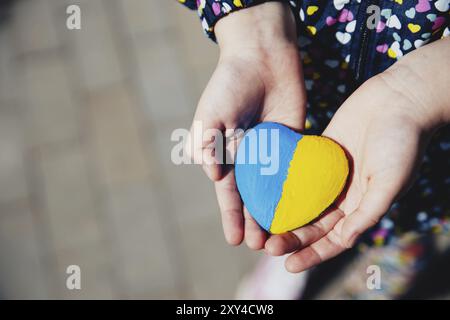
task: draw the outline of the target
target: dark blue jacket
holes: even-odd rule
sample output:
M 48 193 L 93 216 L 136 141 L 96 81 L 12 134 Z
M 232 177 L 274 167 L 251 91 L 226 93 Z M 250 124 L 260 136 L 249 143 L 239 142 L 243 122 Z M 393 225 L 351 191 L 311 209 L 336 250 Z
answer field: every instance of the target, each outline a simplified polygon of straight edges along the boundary
M 332 49 L 338 51 L 342 59 L 348 62 L 356 80 L 360 83 L 374 75 L 383 71 L 407 53 L 429 42 L 440 38 L 449 34 L 449 0 L 384 0 L 378 1 L 350 0 L 306 1 L 296 0 L 291 1 L 283 0 L 290 5 L 298 23 L 299 33 L 314 42 L 320 43 L 324 50 Z M 178 0 L 192 9 L 197 9 L 204 31 L 211 39 L 215 40 L 214 31 L 214 25 L 222 17 L 233 11 L 259 4 L 268 0 Z

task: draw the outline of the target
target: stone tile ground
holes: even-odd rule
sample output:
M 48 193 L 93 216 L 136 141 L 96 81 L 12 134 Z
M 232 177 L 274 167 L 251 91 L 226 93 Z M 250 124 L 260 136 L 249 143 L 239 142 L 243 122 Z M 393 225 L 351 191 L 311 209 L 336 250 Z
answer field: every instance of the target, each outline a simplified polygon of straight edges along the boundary
M 173 128 L 189 126 L 196 102 L 217 60 L 217 48 L 204 38 L 195 14 L 185 9 L 174 1 L 148 0 L 15 0 L 7 19 L 0 24 L 0 258 L 0 298 L 232 298 L 238 282 L 253 264 L 257 256 L 244 248 L 230 248 L 224 242 L 212 185 L 197 167 L 177 167 L 170 162 L 170 133 Z M 82 12 L 82 31 L 68 31 L 65 26 L 67 4 L 79 4 Z M 82 269 L 82 290 L 70 291 L 65 288 L 66 266 L 77 263 Z

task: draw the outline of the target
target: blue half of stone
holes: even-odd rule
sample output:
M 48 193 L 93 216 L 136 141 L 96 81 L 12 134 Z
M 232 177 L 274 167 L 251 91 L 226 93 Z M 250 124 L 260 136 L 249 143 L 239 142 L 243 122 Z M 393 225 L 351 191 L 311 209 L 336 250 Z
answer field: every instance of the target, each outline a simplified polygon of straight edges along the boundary
M 238 148 L 235 164 L 235 176 L 238 189 L 245 206 L 253 217 L 262 228 L 269 231 L 277 205 L 281 197 L 284 182 L 287 176 L 290 163 L 298 142 L 302 137 L 302 135 L 280 124 L 271 122 L 264 122 L 247 131 Z

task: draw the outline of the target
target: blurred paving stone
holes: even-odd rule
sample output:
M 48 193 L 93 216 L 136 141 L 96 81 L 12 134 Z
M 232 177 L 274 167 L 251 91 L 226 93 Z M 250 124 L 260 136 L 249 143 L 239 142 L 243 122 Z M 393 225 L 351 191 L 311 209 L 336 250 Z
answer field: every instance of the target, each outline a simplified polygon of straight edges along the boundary
M 192 165 L 187 166 L 177 166 L 169 169 L 165 169 L 165 178 L 167 181 L 170 194 L 170 199 L 172 199 L 172 206 L 175 212 L 171 213 L 178 217 L 183 224 L 186 221 L 199 221 L 204 218 L 211 217 L 219 217 L 220 215 L 213 184 L 205 175 L 200 166 Z
M 176 2 L 156 0 L 116 0 L 123 12 L 125 19 L 127 31 L 133 36 L 139 35 L 152 32 L 163 32 L 175 23 L 173 19 L 167 19 L 170 13 L 169 8 L 173 5 L 178 5 Z
M 192 81 L 189 86 L 190 91 L 197 101 L 199 101 L 202 94 L 205 88 L 215 69 L 215 64 L 210 64 L 212 65 L 208 65 L 189 67 L 188 71 L 191 76 Z M 191 106 L 195 109 L 197 105 L 195 104 Z
M 26 199 L 28 193 L 24 161 L 25 143 L 23 135 L 23 127 L 18 110 L 10 110 L 13 108 L 7 108 L 5 104 L 0 107 L 0 203 L 4 203 L 14 201 L 21 199 Z
M 176 236 L 164 233 L 165 229 L 162 224 L 161 215 L 166 213 L 160 212 L 155 197 L 155 191 L 147 184 L 137 184 L 131 187 L 116 188 L 108 197 L 109 203 L 108 210 L 114 226 L 116 237 L 114 245 L 120 252 L 121 262 L 113 266 L 120 277 L 126 292 L 122 292 L 122 298 L 177 298 L 178 294 L 175 273 L 175 262 L 173 258 L 176 254 L 167 242 L 168 238 L 175 241 Z
M 170 159 L 171 143 L 170 136 L 173 129 L 190 126 L 198 98 L 215 66 L 218 52 L 217 46 L 204 38 L 195 12 L 190 12 L 174 1 L 142 0 L 36 0 L 19 2 L 14 18 L 14 45 L 0 47 L 0 146 L 11 150 L 7 156 L 0 155 L 0 179 L 17 179 L 3 205 L 0 194 L 0 250 L 6 250 L 2 243 L 9 244 L 10 261 L 0 261 L 0 279 L 7 279 L 8 296 L 74 298 L 232 298 L 237 282 L 253 263 L 256 255 L 246 248 L 232 248 L 225 243 L 213 186 L 198 166 L 175 166 Z M 23 105 L 26 144 L 31 147 L 27 155 L 25 172 L 31 171 L 36 178 L 29 191 L 37 200 L 40 217 L 22 224 L 38 229 L 42 239 L 51 241 L 44 245 L 28 241 L 34 231 L 16 231 L 22 223 L 11 221 L 11 212 L 23 202 L 12 200 L 27 194 L 26 186 L 19 172 L 21 164 L 19 160 L 22 142 L 14 113 L 5 113 L 3 101 L 9 101 L 8 106 Z M 81 5 L 82 14 L 82 30 L 70 31 L 65 28 L 65 7 L 72 3 Z M 65 269 L 70 264 L 79 264 L 82 269 L 82 291 L 68 291 L 65 287 Z M 23 262 L 33 261 L 23 256 L 36 255 L 45 261 L 45 271 L 32 273 Z M 30 20 L 37 29 L 29 32 L 18 22 L 30 15 L 36 3 L 45 3 Z M 32 274 L 38 277 L 36 286 L 28 290 L 22 284 Z M 80 85 L 81 95 L 74 97 L 76 83 Z M 34 36 L 40 26 L 46 29 L 43 35 Z M 0 181 L 0 190 L 12 183 Z M 5 36 L 0 35 L 8 43 L 9 25 Z M 18 74 L 18 83 L 12 74 Z
M 110 255 L 105 251 L 103 246 L 97 243 L 85 245 L 61 251 L 56 254 L 56 271 L 54 275 L 58 294 L 55 298 L 62 299 L 110 299 L 117 298 L 115 287 L 115 282 L 112 276 L 111 268 L 113 261 Z M 67 267 L 71 265 L 76 265 L 80 267 L 81 275 L 81 290 L 69 290 L 66 285 L 67 278 L 70 274 L 67 274 Z
M 106 186 L 111 187 L 136 183 L 148 178 L 151 172 L 151 168 L 145 157 L 144 150 L 141 144 L 138 125 L 136 119 L 138 115 L 136 106 L 130 96 L 128 91 L 123 86 L 116 86 L 106 90 L 100 91 L 90 96 L 88 108 L 88 119 L 90 126 L 89 131 L 92 135 L 89 139 L 91 142 L 92 151 L 96 158 L 97 164 L 101 179 Z
M 174 165 L 171 159 L 171 151 L 176 142 L 170 142 L 171 134 L 175 128 L 187 128 L 185 123 L 190 123 L 183 118 L 167 122 L 161 122 L 155 128 L 158 145 L 158 158 L 164 169 L 162 173 L 167 184 L 169 193 L 164 201 L 169 201 L 174 211 L 166 213 L 174 216 L 180 228 L 180 241 L 188 268 L 186 279 L 189 290 L 188 298 L 202 298 L 206 297 L 214 299 L 227 298 L 233 298 L 237 286 L 243 274 L 250 271 L 259 254 L 253 252 L 244 245 L 238 248 L 232 247 L 227 244 L 222 231 L 221 220 L 213 183 L 206 177 L 199 165 Z
M 180 233 L 183 247 L 188 254 L 188 258 L 187 263 L 189 287 L 191 289 L 190 298 L 204 299 L 206 297 L 209 299 L 233 299 L 236 288 L 244 273 L 249 271 L 248 265 L 254 261 L 259 254 L 253 252 L 244 245 L 240 247 L 233 247 L 226 244 L 222 231 L 219 217 L 212 217 L 190 223 L 183 223 Z
M 173 148 L 180 142 L 175 141 L 171 141 L 171 135 L 174 130 L 183 128 L 187 130 L 189 128 L 191 119 L 185 117 L 166 122 L 160 122 L 157 126 L 153 127 L 151 131 L 146 134 L 149 136 L 153 134 L 156 139 L 156 144 L 157 152 L 154 152 L 160 163 L 163 169 L 161 172 L 167 184 L 169 193 L 166 201 L 170 201 L 175 211 L 169 214 L 178 216 L 182 222 L 195 220 L 211 216 L 215 217 L 219 215 L 218 207 L 213 184 L 205 175 L 200 165 L 192 164 L 186 164 L 176 165 L 172 160 L 171 156 Z
M 98 209 L 96 206 L 94 197 L 95 193 L 91 186 L 86 165 L 85 150 L 81 149 L 77 144 L 62 147 L 49 149 L 40 151 L 38 158 L 38 165 L 41 173 L 40 182 L 43 188 L 43 195 L 45 199 L 44 209 L 48 220 L 52 238 L 56 252 L 100 242 L 102 237 L 98 222 Z
M 182 46 L 183 50 L 182 58 L 188 66 L 195 69 L 204 67 L 205 66 L 214 67 L 217 62 L 219 54 L 219 49 L 217 45 L 206 37 L 202 31 L 201 23 L 197 15 L 196 11 L 191 11 L 175 1 L 169 5 L 169 8 L 171 19 L 176 26 L 175 31 L 177 33 L 177 37 L 176 41 Z
M 45 271 L 39 257 L 41 252 L 36 236 L 34 221 L 30 211 L 26 206 L 21 206 L 7 212 L 3 212 L 0 216 L 0 257 L 0 297 L 3 299 L 44 299 L 48 297 L 47 288 L 45 282 Z
M 24 92 L 25 96 L 23 101 L 26 105 L 27 111 L 26 115 L 28 122 L 27 129 L 29 132 L 30 145 L 35 146 L 72 140 L 78 137 L 79 114 L 79 110 L 75 107 L 66 71 L 65 61 L 55 54 L 51 54 L 46 56 L 40 56 L 34 59 L 26 59 L 20 67 L 19 72 L 23 73 L 23 78 L 25 85 Z
M 185 7 L 175 2 L 174 4 L 169 7 L 172 17 L 176 26 L 175 30 L 176 34 L 174 40 L 181 49 L 179 51 L 183 53 L 180 58 L 182 61 L 189 80 L 189 85 L 185 87 L 189 90 L 194 99 L 193 104 L 189 106 L 192 110 L 195 110 L 197 103 L 209 80 L 217 64 L 219 56 L 219 50 L 218 45 L 207 38 L 202 31 L 199 19 L 196 12 L 187 10 Z
M 201 24 L 195 11 L 188 10 L 183 6 L 175 2 L 169 7 L 172 19 L 176 25 L 175 30 L 176 36 L 174 40 L 181 47 L 180 52 L 184 52 L 181 57 L 184 66 L 189 78 L 189 85 L 187 86 L 194 98 L 194 104 L 190 107 L 195 109 L 197 103 L 211 76 L 217 64 L 219 56 L 219 50 L 218 45 L 207 38 L 202 31 Z
M 139 89 L 150 116 L 157 121 L 164 121 L 171 118 L 184 115 L 188 115 L 192 116 L 196 100 L 190 94 L 187 88 L 190 80 L 189 75 L 186 74 L 184 67 L 180 60 L 180 56 L 184 53 L 178 51 L 182 48 L 169 36 L 167 37 L 154 37 L 153 41 L 141 42 L 136 45 L 136 50 L 138 63 L 137 78 L 139 85 Z
M 74 63 L 79 70 L 77 70 L 81 77 L 81 84 L 82 88 L 90 92 L 105 88 L 110 85 L 121 81 L 123 77 L 118 54 L 118 48 L 114 41 L 114 29 L 111 27 L 115 24 L 108 15 L 108 10 L 105 9 L 105 5 L 108 5 L 108 1 L 103 2 L 98 0 L 90 1 L 84 0 L 75 2 L 79 4 L 81 11 L 81 30 L 69 30 L 65 28 L 65 11 L 66 5 L 61 4 L 53 6 L 54 18 L 58 24 L 64 26 L 60 29 L 61 37 L 66 45 L 71 55 L 75 57 Z
M 44 0 L 29 0 L 25 1 L 16 1 L 13 14 L 14 20 L 14 41 L 16 44 L 17 50 L 17 54 L 20 55 L 39 52 L 57 48 L 59 44 L 55 27 L 51 12 L 51 7 L 54 3 L 54 1 Z
M 17 62 L 14 58 L 14 49 L 12 45 L 10 45 L 12 38 L 11 30 L 2 28 L 0 24 L 0 43 L 5 45 L 0 45 L 0 108 L 2 108 L 4 104 L 12 104 L 17 102 L 17 97 L 21 91 L 18 86 L 17 79 L 16 66 L 17 68 Z

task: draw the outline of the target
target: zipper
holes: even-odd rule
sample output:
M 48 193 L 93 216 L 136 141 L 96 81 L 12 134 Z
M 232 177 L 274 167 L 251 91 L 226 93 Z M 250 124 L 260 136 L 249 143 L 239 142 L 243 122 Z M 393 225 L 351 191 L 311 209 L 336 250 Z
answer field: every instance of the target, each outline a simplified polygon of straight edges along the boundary
M 367 28 L 366 19 L 367 9 L 370 5 L 374 4 L 379 1 L 375 1 L 364 1 L 364 6 L 362 14 L 360 14 L 360 18 L 364 17 L 361 24 L 360 29 L 361 38 L 360 39 L 360 49 L 358 59 L 356 60 L 355 77 L 358 82 L 360 82 L 361 78 L 365 75 L 365 68 L 367 57 L 367 53 L 370 35 L 372 30 Z

